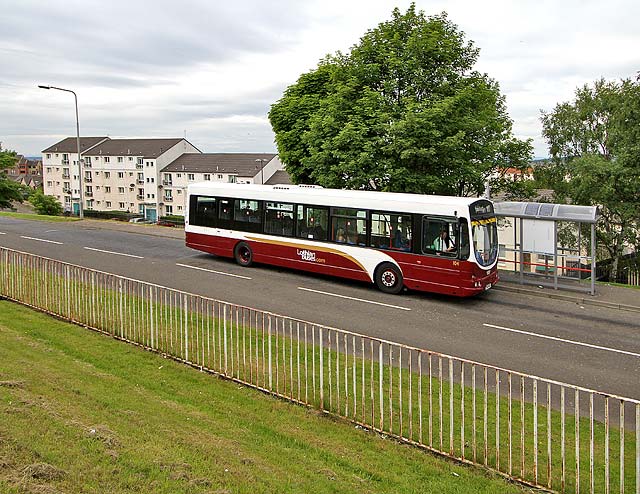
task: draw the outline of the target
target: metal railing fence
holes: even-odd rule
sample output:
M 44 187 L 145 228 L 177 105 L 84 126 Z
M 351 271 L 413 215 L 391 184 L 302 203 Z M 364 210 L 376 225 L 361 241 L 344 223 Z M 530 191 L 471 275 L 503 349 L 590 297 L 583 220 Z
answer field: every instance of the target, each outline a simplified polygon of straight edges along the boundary
M 561 492 L 640 492 L 640 401 L 634 400 L 316 324 L 0 247 L 0 296 L 46 312 L 272 394 L 347 419 L 362 426 L 466 463 L 478 465 L 527 484 Z

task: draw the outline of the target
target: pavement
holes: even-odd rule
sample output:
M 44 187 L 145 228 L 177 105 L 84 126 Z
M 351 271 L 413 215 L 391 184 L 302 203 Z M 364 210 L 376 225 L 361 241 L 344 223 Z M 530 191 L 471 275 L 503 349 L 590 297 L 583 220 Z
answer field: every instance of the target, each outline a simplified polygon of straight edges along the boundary
M 640 312 L 640 288 L 630 288 L 598 282 L 595 287 L 595 296 L 588 293 L 576 293 L 575 289 L 558 289 L 532 284 L 523 285 L 517 282 L 511 272 L 500 271 L 501 280 L 494 288 L 498 290 L 508 291 L 528 295 L 566 301 L 583 305 L 590 305 L 636 312 Z M 586 291 L 588 285 L 583 285 Z
M 593 296 L 587 293 L 575 293 L 575 291 L 563 289 L 556 289 L 540 286 L 522 285 L 510 277 L 510 272 L 500 272 L 501 280 L 493 289 L 504 291 L 508 291 L 525 295 L 565 301 L 582 305 L 589 305 L 636 312 L 640 312 L 640 289 L 622 287 L 600 283 L 596 284 L 596 292 Z M 180 227 L 167 227 L 149 224 L 137 224 L 112 220 L 105 220 L 83 219 L 82 224 L 85 228 L 106 229 L 132 233 L 179 239 L 184 239 L 184 229 Z

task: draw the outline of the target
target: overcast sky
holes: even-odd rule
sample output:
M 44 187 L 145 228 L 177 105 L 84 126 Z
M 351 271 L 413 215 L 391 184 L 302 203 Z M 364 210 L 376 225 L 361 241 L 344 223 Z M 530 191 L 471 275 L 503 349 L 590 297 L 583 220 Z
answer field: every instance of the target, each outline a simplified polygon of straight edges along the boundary
M 324 55 L 350 49 L 366 31 L 389 19 L 395 5 L 405 12 L 410 1 L 358 0 L 243 0 L 237 1 L 195 0 L 142 2 L 137 0 L 0 0 L 0 141 L 3 147 L 31 156 L 66 136 L 76 135 L 72 94 L 37 89 L 38 83 L 74 89 L 78 93 L 81 135 L 108 135 L 112 137 L 184 137 L 204 152 L 271 152 L 276 150 L 267 114 L 270 107 L 301 74 L 315 68 Z M 481 51 L 477 68 L 499 82 L 518 138 L 533 138 L 536 156 L 547 156 L 547 148 L 540 134 L 540 109 L 550 110 L 559 102 L 570 100 L 577 87 L 603 77 L 609 79 L 633 77 L 640 71 L 640 3 L 636 0 L 527 0 L 515 1 L 473 0 L 433 1 L 416 0 L 417 8 L 430 15 L 446 11 L 451 19 Z

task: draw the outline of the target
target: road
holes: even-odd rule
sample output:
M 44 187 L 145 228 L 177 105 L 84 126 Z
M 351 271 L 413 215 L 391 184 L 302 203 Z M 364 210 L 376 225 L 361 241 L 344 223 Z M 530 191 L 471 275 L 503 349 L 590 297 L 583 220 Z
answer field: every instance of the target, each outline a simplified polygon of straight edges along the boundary
M 503 291 L 493 290 L 472 299 L 461 299 L 410 292 L 397 296 L 383 294 L 369 285 L 265 266 L 242 268 L 232 261 L 204 254 L 185 248 L 183 239 L 102 229 L 83 222 L 55 223 L 20 220 L 0 216 L 0 245 L 11 248 L 264 310 L 476 361 L 640 400 L 640 326 L 637 313 L 607 308 L 575 304 Z

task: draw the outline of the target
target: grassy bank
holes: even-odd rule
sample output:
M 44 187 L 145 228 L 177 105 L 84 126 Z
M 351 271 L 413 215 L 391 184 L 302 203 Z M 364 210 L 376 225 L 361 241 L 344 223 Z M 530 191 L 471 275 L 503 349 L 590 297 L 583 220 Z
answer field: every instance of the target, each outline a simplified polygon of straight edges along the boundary
M 62 222 L 79 221 L 79 218 L 75 217 L 59 216 L 54 216 L 34 214 L 27 213 L 7 212 L 0 212 L 0 216 L 9 217 L 19 219 L 23 219 L 39 221 L 58 222 Z
M 515 493 L 523 489 L 473 469 L 462 467 L 296 406 L 291 405 L 227 381 L 219 380 L 158 356 L 6 302 L 0 302 L 0 492 L 6 492 L 93 492 L 220 492 L 364 492 Z
M 382 430 L 476 461 L 540 484 L 560 489 L 563 470 L 567 492 L 572 492 L 579 479 L 582 491 L 590 485 L 590 424 L 587 417 L 576 422 L 573 416 L 572 389 L 567 390 L 567 415 L 563 425 L 561 412 L 544 407 L 548 391 L 558 400 L 559 389 L 545 389 L 546 385 L 539 381 L 537 408 L 532 403 L 534 381 L 513 377 L 514 402 L 511 408 L 505 395 L 497 402 L 490 383 L 488 392 L 482 392 L 483 368 L 477 367 L 476 394 L 470 387 L 450 386 L 451 360 L 423 354 L 422 375 L 407 371 L 406 363 L 412 360 L 407 354 L 391 353 L 391 348 L 380 349 L 377 343 L 363 342 L 367 361 L 359 358 L 360 343 L 324 330 L 324 344 L 317 345 L 320 330 L 294 324 L 275 318 L 259 319 L 247 311 L 201 300 L 130 282 L 121 282 L 108 275 L 93 274 L 89 279 L 82 270 L 64 276 L 43 274 L 24 264 L 10 262 L 0 267 L 0 278 L 22 281 L 11 286 L 22 300 L 67 316 L 126 339 L 270 390 L 283 396 L 306 401 L 313 406 L 366 423 Z M 625 488 L 633 490 L 635 485 L 635 433 L 627 431 L 623 436 L 614 424 L 609 432 L 601 422 L 593 423 L 593 484 L 596 492 L 604 491 L 608 476 L 610 488 L 617 488 L 624 463 Z M 504 393 L 511 378 L 503 371 L 500 377 Z M 522 394 L 520 386 L 525 388 L 527 402 L 524 407 L 515 399 Z M 611 418 L 618 414 L 617 402 L 608 405 Z M 576 453 L 575 429 L 579 425 L 579 459 Z M 383 366 L 379 366 L 379 349 L 384 353 Z M 507 426 L 510 409 L 512 414 L 512 430 Z M 610 472 L 606 473 L 605 456 L 610 460 Z M 587 404 L 589 398 L 583 392 L 580 403 Z M 473 370 L 466 365 L 467 381 Z M 620 444 L 624 435 L 624 449 Z

